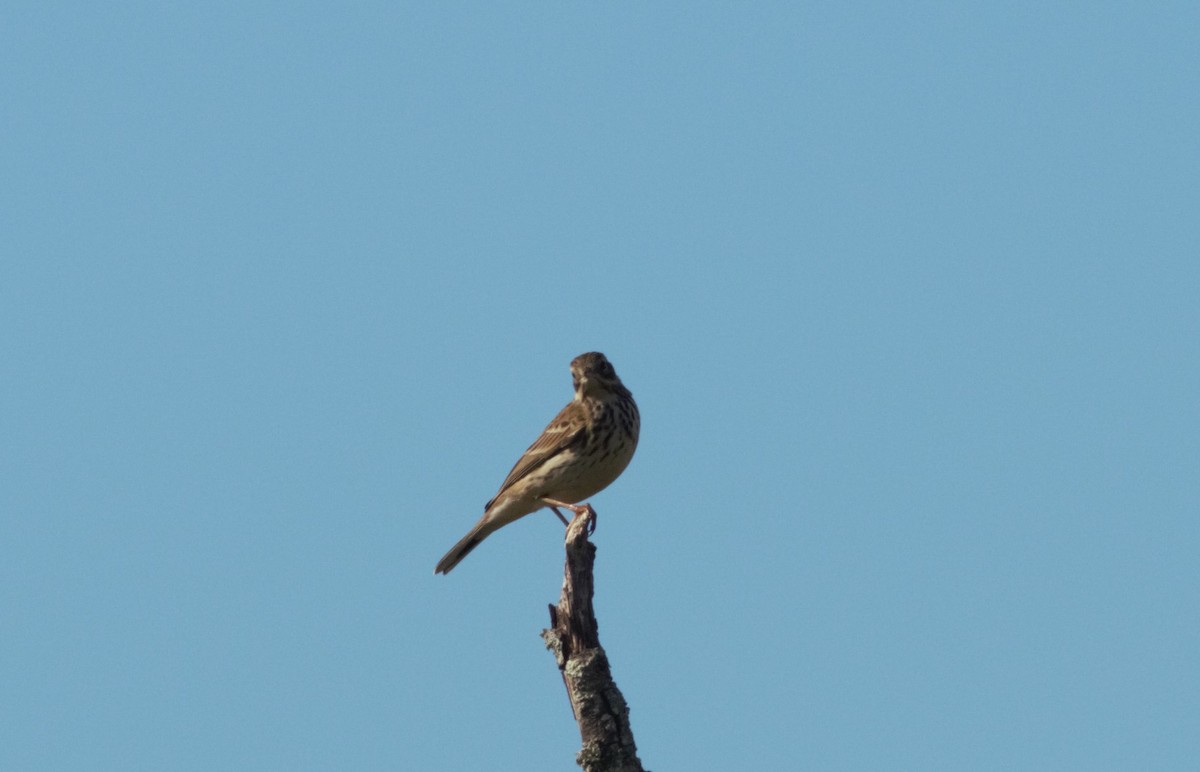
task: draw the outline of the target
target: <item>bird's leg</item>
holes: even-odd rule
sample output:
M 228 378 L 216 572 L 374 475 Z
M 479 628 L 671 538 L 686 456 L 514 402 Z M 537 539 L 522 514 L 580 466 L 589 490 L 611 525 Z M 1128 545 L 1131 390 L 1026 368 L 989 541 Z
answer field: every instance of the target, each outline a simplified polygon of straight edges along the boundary
M 589 518 L 588 525 L 588 536 L 594 534 L 597 517 L 595 510 L 588 504 L 576 505 L 544 497 L 540 500 L 551 507 L 562 520 L 562 515 L 558 512 L 557 507 L 561 507 L 572 511 L 576 516 L 585 515 Z
M 558 518 L 562 522 L 564 526 L 568 526 L 570 524 L 567 520 L 556 506 L 551 505 L 550 508 Z

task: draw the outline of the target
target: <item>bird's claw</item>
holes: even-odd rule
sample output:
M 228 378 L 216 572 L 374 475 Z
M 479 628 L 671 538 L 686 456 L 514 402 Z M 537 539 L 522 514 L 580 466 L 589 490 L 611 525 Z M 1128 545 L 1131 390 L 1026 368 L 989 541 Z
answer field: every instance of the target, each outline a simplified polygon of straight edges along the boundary
M 571 525 L 559 510 L 559 507 L 570 510 L 577 517 L 581 516 L 586 517 L 587 535 L 591 536 L 595 531 L 597 519 L 596 511 L 590 504 L 576 505 L 548 498 L 544 498 L 540 500 L 553 511 L 565 526 Z

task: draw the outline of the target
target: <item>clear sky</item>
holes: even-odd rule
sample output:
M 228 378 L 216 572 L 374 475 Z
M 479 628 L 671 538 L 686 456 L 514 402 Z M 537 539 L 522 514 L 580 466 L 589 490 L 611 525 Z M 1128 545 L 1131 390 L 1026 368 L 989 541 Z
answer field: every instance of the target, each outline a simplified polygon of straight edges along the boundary
M 330 4 L 7 3 L 0 17 L 0 768 L 8 770 L 571 770 L 579 741 L 559 675 L 539 636 L 562 580 L 561 525 L 545 511 L 498 532 L 446 578 L 432 566 L 470 526 L 520 453 L 570 396 L 569 359 L 590 349 L 606 352 L 642 407 L 642 444 L 626 475 L 598 497 L 597 614 L 644 762 L 653 770 L 1192 770 L 1200 753 L 1200 14 L 1191 3 Z

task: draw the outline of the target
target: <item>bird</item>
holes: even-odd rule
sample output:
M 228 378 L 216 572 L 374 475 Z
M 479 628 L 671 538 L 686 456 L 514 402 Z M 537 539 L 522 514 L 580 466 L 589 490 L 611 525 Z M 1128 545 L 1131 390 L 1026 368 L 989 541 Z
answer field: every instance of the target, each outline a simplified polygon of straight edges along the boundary
M 566 524 L 558 506 L 579 514 L 586 511 L 595 516 L 589 505 L 576 505 L 609 486 L 627 467 L 636 449 L 640 426 L 640 414 L 631 392 L 625 387 L 607 358 L 600 352 L 587 352 L 576 357 L 569 363 L 575 396 L 546 427 L 515 464 L 493 498 L 485 504 L 483 517 L 436 565 L 435 574 L 447 574 L 490 534 L 524 516 L 548 507 Z

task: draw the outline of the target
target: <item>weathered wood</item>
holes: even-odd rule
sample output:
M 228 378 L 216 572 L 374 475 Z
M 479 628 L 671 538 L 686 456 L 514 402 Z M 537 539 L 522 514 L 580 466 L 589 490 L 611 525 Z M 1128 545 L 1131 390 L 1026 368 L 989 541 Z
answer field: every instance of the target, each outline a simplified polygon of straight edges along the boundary
M 567 528 L 564 580 L 559 604 L 550 606 L 551 627 L 541 632 L 547 648 L 553 652 L 562 676 L 581 735 L 582 747 L 575 760 L 585 772 L 645 772 L 638 758 L 629 720 L 628 706 L 612 678 L 607 658 L 598 638 L 598 627 L 592 604 L 594 590 L 593 571 L 596 548 L 588 539 L 590 525 L 595 523 L 595 512 L 589 509 L 577 515 Z

